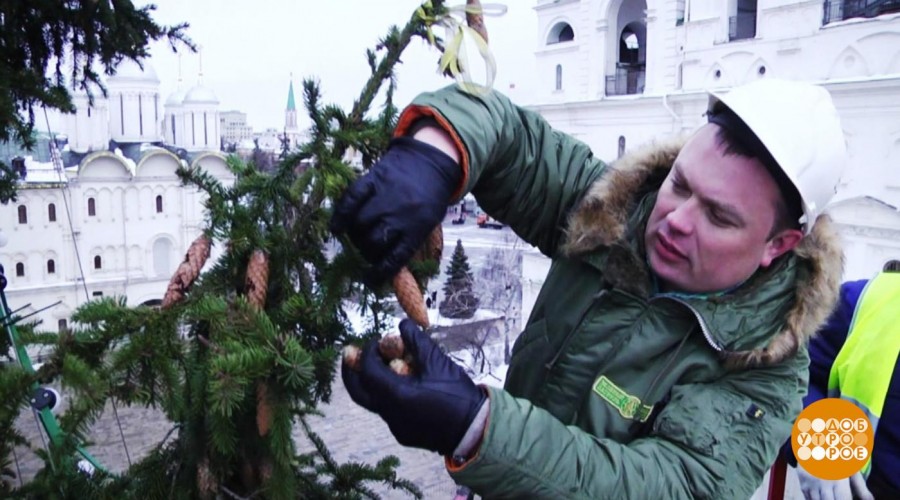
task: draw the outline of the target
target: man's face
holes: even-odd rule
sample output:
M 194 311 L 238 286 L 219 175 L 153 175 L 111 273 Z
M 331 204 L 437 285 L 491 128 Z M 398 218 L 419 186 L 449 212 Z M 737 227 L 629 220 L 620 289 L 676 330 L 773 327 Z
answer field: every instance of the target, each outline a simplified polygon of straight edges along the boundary
M 795 246 L 803 236 L 798 230 L 785 230 L 769 239 L 776 215 L 776 203 L 781 195 L 775 182 L 760 161 L 732 154 L 725 156 L 716 139 L 717 125 L 707 124 L 697 131 L 680 152 L 672 169 L 661 187 L 645 231 L 645 244 L 650 266 L 657 276 L 664 290 L 691 292 L 710 292 L 723 290 L 738 284 L 753 274 L 759 266 L 766 267 L 777 257 Z

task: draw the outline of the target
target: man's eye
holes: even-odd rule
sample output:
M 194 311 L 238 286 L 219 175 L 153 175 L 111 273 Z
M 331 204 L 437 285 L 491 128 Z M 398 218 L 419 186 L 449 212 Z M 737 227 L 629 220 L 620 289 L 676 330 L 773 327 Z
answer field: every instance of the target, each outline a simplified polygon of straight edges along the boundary
M 717 212 L 713 211 L 709 211 L 709 217 L 710 221 L 716 226 L 725 227 L 732 225 L 729 220 L 722 216 Z
M 686 194 L 688 193 L 688 189 L 679 181 L 675 180 L 673 180 L 672 184 L 672 188 L 675 193 L 682 194 Z

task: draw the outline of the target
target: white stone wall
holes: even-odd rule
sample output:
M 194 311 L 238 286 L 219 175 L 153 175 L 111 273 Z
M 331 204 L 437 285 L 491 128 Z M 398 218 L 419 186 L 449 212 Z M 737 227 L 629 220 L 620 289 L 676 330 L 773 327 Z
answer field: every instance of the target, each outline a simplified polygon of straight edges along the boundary
M 196 189 L 181 186 L 175 172 L 181 161 L 169 152 L 158 150 L 145 154 L 133 173 L 126 159 L 110 153 L 100 153 L 86 158 L 77 175 L 70 180 L 66 191 L 55 185 L 25 186 L 19 191 L 19 202 L 0 206 L 0 225 L 9 241 L 0 251 L 0 262 L 4 267 L 9 284 L 6 290 L 10 305 L 14 309 L 30 304 L 21 314 L 26 314 L 59 300 L 63 303 L 37 315 L 43 322 L 42 329 L 54 332 L 63 318 L 71 325 L 71 315 L 77 307 L 99 292 L 105 296 L 125 295 L 130 306 L 161 299 L 169 279 L 191 243 L 203 230 L 203 195 Z M 220 153 L 208 153 L 195 161 L 195 165 L 205 169 L 228 186 L 234 181 Z M 18 224 L 18 205 L 27 208 L 27 224 Z M 48 207 L 51 202 L 55 205 L 56 222 L 49 221 Z M 25 276 L 16 276 L 16 263 L 24 264 Z M 92 197 L 96 215 L 88 215 L 88 201 Z M 210 263 L 221 254 L 221 248 L 215 247 Z M 53 259 L 54 273 L 48 273 L 47 261 Z M 71 216 L 71 227 L 63 197 L 68 201 Z M 156 196 L 161 196 L 161 211 L 157 211 Z M 101 267 L 96 269 L 94 260 L 99 255 Z
M 61 115 L 64 129 L 68 137 L 68 143 L 71 150 L 75 152 L 82 153 L 107 147 L 110 135 L 109 124 L 108 101 L 99 92 L 95 92 L 93 106 L 89 106 L 89 100 L 86 94 L 80 93 L 73 96 L 73 103 L 76 107 L 76 113 Z
M 675 0 L 646 0 L 647 48 L 645 89 L 641 94 L 606 96 L 605 78 L 615 66 L 622 9 L 632 12 L 641 0 L 537 1 L 539 45 L 535 52 L 538 85 L 530 107 L 540 113 L 555 127 L 585 141 L 599 158 L 612 162 L 619 156 L 619 138 L 624 138 L 626 151 L 657 138 L 688 133 L 703 123 L 707 100 L 706 89 L 726 89 L 759 78 L 774 77 L 822 83 L 832 94 L 847 137 L 850 160 L 834 205 L 866 195 L 881 201 L 885 207 L 900 207 L 900 14 L 886 14 L 873 19 L 850 19 L 823 25 L 823 0 L 759 0 L 755 38 L 729 41 L 728 17 L 735 9 L 736 1 L 690 0 L 681 23 L 677 21 L 682 2 Z M 866 217 L 848 218 L 847 209 L 833 213 L 848 244 L 846 277 L 861 277 L 881 266 L 880 257 L 895 254 L 900 247 L 900 238 L 872 238 Z M 546 35 L 558 21 L 571 22 L 576 38 L 570 42 L 546 45 Z M 563 90 L 555 91 L 555 65 L 563 64 Z M 883 217 L 884 230 L 900 230 L 900 218 Z
M 216 104 L 185 103 L 182 108 L 185 134 L 182 142 L 177 142 L 176 146 L 184 148 L 189 151 L 218 150 L 221 136 L 219 129 L 220 123 Z

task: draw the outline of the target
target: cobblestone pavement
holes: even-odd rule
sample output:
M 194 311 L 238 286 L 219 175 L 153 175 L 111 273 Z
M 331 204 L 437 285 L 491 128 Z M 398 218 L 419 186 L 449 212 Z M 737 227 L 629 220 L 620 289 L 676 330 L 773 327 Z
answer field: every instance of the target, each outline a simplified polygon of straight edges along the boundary
M 441 458 L 436 454 L 400 446 L 396 442 L 385 424 L 375 415 L 352 403 L 339 378 L 334 383 L 331 403 L 319 407 L 324 417 L 309 417 L 310 426 L 328 446 L 334 459 L 339 463 L 354 461 L 373 465 L 386 455 L 395 455 L 402 461 L 397 469 L 399 477 L 414 482 L 422 491 L 426 499 L 451 499 L 456 488 L 446 472 Z M 124 437 L 124 445 L 111 404 L 91 430 L 92 445 L 86 449 L 102 464 L 115 473 L 123 472 L 129 466 L 125 449 L 133 462 L 139 460 L 163 440 L 172 427 L 159 410 L 118 405 L 117 409 Z M 15 451 L 23 480 L 28 481 L 42 467 L 42 461 L 29 449 L 20 447 Z M 41 436 L 31 411 L 23 411 L 15 425 L 36 448 L 42 448 Z M 384 485 L 372 484 L 371 488 L 387 499 L 413 498 L 404 492 L 390 490 Z M 298 424 L 294 434 L 298 450 L 308 450 L 311 446 Z M 65 411 L 65 398 L 60 410 Z
M 310 417 L 310 425 L 326 444 L 337 463 L 361 462 L 373 465 L 391 453 L 399 458 L 398 476 L 412 481 L 422 490 L 425 499 L 451 499 L 456 488 L 447 474 L 440 457 L 435 454 L 398 445 L 383 422 L 373 414 L 353 403 L 338 378 L 334 384 L 331 404 L 319 406 L 324 417 Z M 131 461 L 140 459 L 162 440 L 172 427 L 160 412 L 152 409 L 119 407 L 118 413 Z M 128 462 L 112 407 L 108 407 L 92 430 L 91 438 L 94 444 L 87 449 L 103 464 L 114 472 L 123 472 L 127 467 Z M 33 476 L 42 463 L 30 450 L 19 448 L 17 454 L 20 469 L 25 480 Z M 30 412 L 23 412 L 16 425 L 35 447 L 41 448 L 41 440 Z M 791 500 L 802 500 L 796 476 L 790 467 L 785 498 Z M 410 496 L 379 485 L 371 485 L 384 499 L 402 499 Z M 298 425 L 295 431 L 295 440 L 300 451 L 310 448 L 310 444 Z M 766 500 L 767 479 L 751 500 Z

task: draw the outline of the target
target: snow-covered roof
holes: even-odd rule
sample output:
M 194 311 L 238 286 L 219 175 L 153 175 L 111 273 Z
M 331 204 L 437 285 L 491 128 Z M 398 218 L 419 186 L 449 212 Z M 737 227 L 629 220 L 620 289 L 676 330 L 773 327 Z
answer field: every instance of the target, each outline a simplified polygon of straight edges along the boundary
M 24 179 L 20 179 L 20 182 L 26 185 L 32 184 L 65 183 L 67 179 L 66 173 L 58 173 L 51 162 L 41 162 L 33 160 L 30 156 L 25 158 L 26 175 Z
M 183 89 L 179 88 L 169 95 L 165 103 L 165 107 L 174 107 L 181 106 L 183 101 L 186 93 Z
M 159 79 L 155 70 L 151 63 L 146 59 L 141 62 L 143 69 L 135 61 L 126 58 L 122 60 L 116 68 L 116 73 L 109 77 L 109 83 L 113 83 L 118 80 L 139 81 L 149 83 L 159 83 Z
M 189 90 L 183 100 L 183 104 L 194 103 L 201 103 L 218 104 L 219 100 L 213 92 L 212 90 L 200 84 Z

